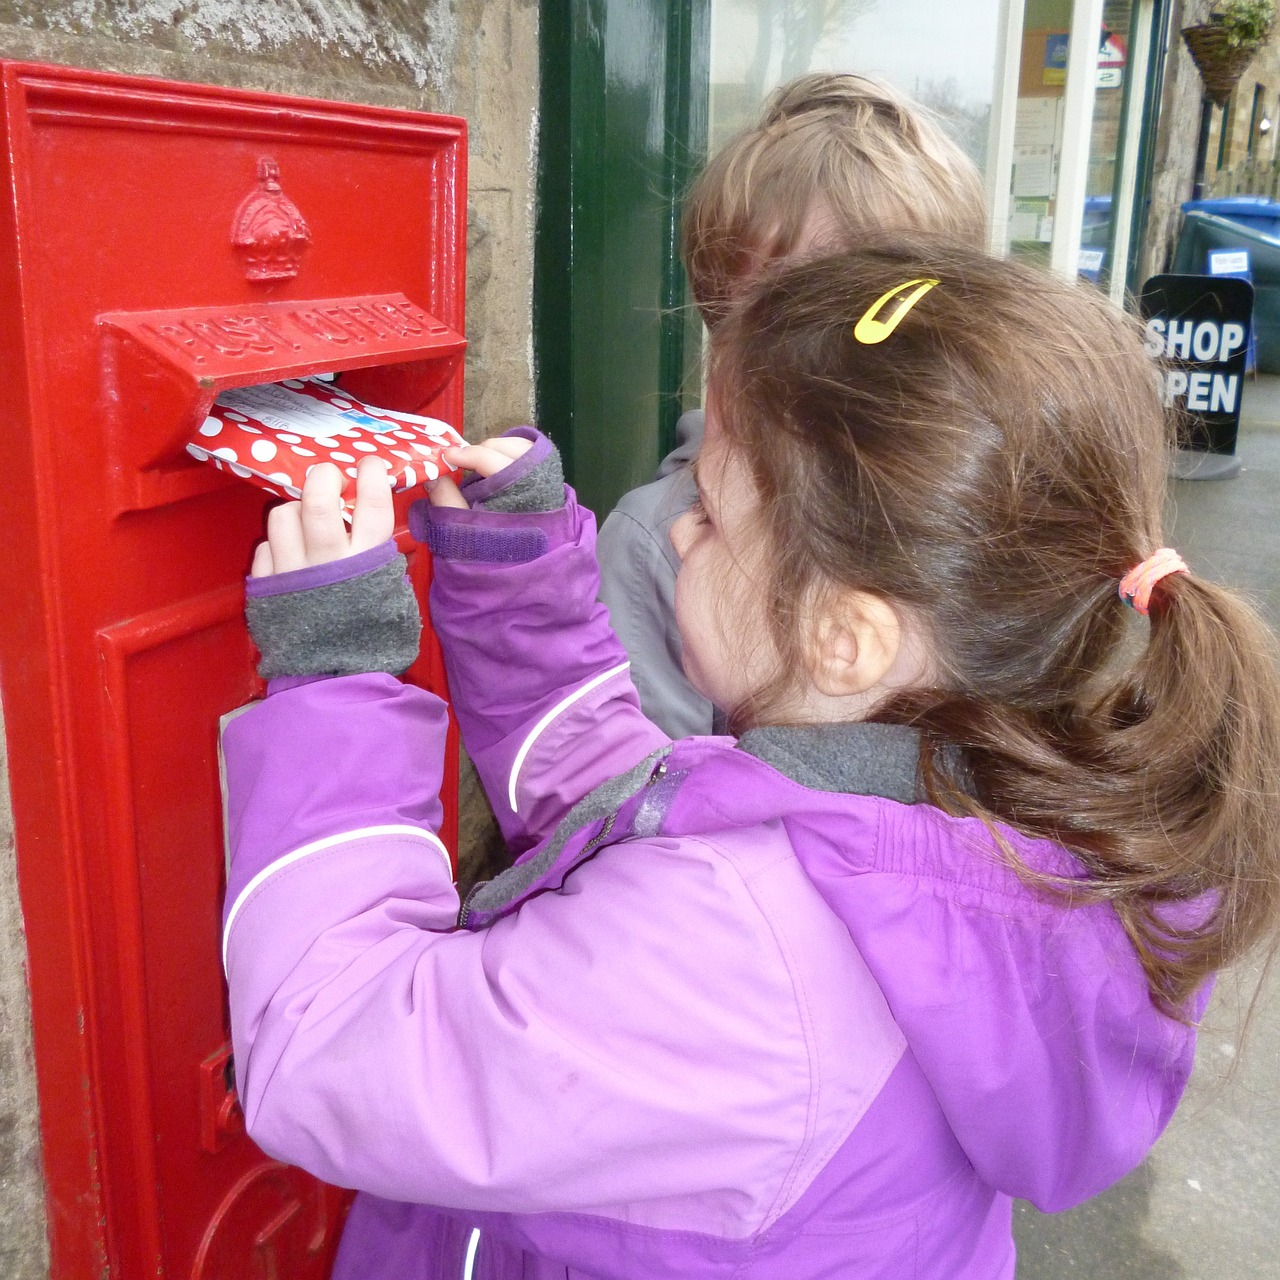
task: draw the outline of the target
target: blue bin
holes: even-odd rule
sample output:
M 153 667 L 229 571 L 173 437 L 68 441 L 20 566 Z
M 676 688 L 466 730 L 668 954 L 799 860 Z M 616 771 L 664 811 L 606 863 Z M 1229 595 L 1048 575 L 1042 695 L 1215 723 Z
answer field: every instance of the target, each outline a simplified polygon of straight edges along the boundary
M 1081 243 L 1088 246 L 1105 247 L 1107 243 L 1111 216 L 1111 195 L 1085 197 Z M 1280 205 L 1276 210 L 1280 214 Z
M 1195 211 L 1231 220 L 1271 236 L 1280 236 L 1280 204 L 1266 196 L 1247 195 L 1187 201 L 1182 206 L 1183 212 Z
M 1255 227 L 1192 208 L 1184 218 L 1171 270 L 1178 274 L 1206 274 L 1208 252 L 1215 249 L 1244 249 L 1248 251 L 1254 291 L 1253 341 L 1256 345 L 1256 368 L 1263 374 L 1280 374 L 1280 238 Z
M 1109 238 L 1111 215 L 1111 196 L 1094 196 L 1085 198 L 1084 205 L 1078 274 L 1094 283 L 1098 283 L 1106 264 L 1106 250 Z

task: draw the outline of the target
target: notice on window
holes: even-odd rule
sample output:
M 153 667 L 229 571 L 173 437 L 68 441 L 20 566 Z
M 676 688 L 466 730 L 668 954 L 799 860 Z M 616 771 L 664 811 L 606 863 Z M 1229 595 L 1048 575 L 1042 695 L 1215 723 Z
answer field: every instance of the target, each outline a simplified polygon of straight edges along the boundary
M 1060 99 L 1049 97 L 1024 97 L 1018 99 L 1016 110 L 1014 144 L 1016 148 L 1037 147 L 1052 147 L 1057 139 L 1058 129 L 1058 111 Z
M 1047 86 L 1064 86 L 1066 82 L 1069 48 L 1069 32 L 1059 32 L 1046 34 L 1043 66 L 1042 83 Z
M 1123 36 L 1104 27 L 1098 55 L 1097 88 L 1119 88 L 1123 86 L 1124 69 L 1127 58 L 1127 42 Z
M 1101 272 L 1105 259 L 1105 249 L 1099 248 L 1081 248 L 1078 252 L 1078 272 L 1096 281 Z
M 1053 149 L 1049 146 L 1014 147 L 1014 160 L 1013 196 L 1017 199 L 1052 197 L 1054 188 Z
M 1048 216 L 1048 200 L 1019 200 L 1014 203 L 1009 222 L 1009 238 L 1011 242 L 1038 242 L 1042 240 L 1042 224 L 1048 221 L 1051 229 L 1052 221 Z

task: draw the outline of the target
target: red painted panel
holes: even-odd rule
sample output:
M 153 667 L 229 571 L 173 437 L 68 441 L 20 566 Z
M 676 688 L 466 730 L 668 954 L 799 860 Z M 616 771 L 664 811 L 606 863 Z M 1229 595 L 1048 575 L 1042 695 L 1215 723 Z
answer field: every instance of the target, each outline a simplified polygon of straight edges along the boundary
M 264 522 L 263 493 L 184 456 L 184 443 L 220 389 L 328 370 L 367 399 L 461 424 L 465 221 L 465 125 L 456 119 L 14 63 L 0 63 L 7 190 L 0 204 L 0 435 L 10 552 L 0 560 L 0 658 L 32 997 L 54 1277 L 322 1277 L 327 1271 L 346 1198 L 266 1158 L 246 1139 L 230 1089 L 218 933 L 224 875 L 216 755 L 217 717 L 259 692 L 242 618 L 242 578 Z M 408 679 L 445 692 L 439 649 L 430 636 Z M 446 777 L 446 842 L 456 840 L 456 757 Z M 431 565 L 399 534 L 424 599 Z

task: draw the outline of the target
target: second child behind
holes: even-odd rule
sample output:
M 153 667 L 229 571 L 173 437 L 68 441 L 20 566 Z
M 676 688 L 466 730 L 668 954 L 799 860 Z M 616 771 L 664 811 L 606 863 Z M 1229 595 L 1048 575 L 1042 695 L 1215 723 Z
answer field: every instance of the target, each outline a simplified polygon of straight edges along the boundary
M 771 262 L 826 250 L 858 248 L 870 235 L 899 230 L 937 234 L 981 250 L 986 244 L 985 198 L 980 177 L 972 162 L 923 109 L 884 84 L 853 74 L 813 73 L 780 86 L 768 99 L 758 120 L 732 138 L 713 156 L 690 190 L 685 203 L 681 250 L 693 297 L 708 328 L 713 329 L 733 299 Z M 656 480 L 626 494 L 600 528 L 601 599 L 632 662 L 631 673 L 645 713 L 673 738 L 713 732 L 713 707 L 685 677 L 674 615 L 675 579 L 680 564 L 668 536 L 673 521 L 693 504 L 695 489 L 689 466 L 702 441 L 703 410 L 686 412 L 677 426 L 678 447 L 661 463 Z

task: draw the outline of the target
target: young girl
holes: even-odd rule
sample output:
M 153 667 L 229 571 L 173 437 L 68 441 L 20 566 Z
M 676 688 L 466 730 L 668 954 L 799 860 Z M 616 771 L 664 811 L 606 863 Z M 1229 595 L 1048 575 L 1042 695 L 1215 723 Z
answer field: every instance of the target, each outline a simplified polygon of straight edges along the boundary
M 1129 322 L 1086 290 L 962 248 L 872 248 L 790 267 L 758 285 L 713 334 L 708 440 L 698 465 L 700 505 L 674 528 L 683 563 L 676 606 L 691 680 L 733 714 L 737 736 L 669 741 L 643 718 L 596 593 L 592 521 L 563 486 L 550 444 L 528 430 L 456 454 L 479 475 L 460 492 L 442 480 L 416 523 L 437 557 L 431 603 L 464 736 L 521 861 L 459 906 L 434 829 L 446 714 L 440 701 L 385 674 L 413 656 L 384 483 L 367 464 L 351 536 L 338 518 L 336 476 L 317 468 L 299 505 L 277 508 L 250 587 L 252 625 L 272 692 L 225 731 L 232 847 L 225 944 L 240 1091 L 249 1131 L 266 1151 L 359 1190 L 338 1258 L 338 1277 L 643 1280 L 1012 1277 L 1011 1196 L 1062 1210 L 1134 1169 L 1168 1121 L 1186 1081 L 1211 974 L 1271 937 L 1276 923 L 1280 698 L 1269 637 L 1247 608 L 1161 547 L 1166 435 L 1156 380 Z

